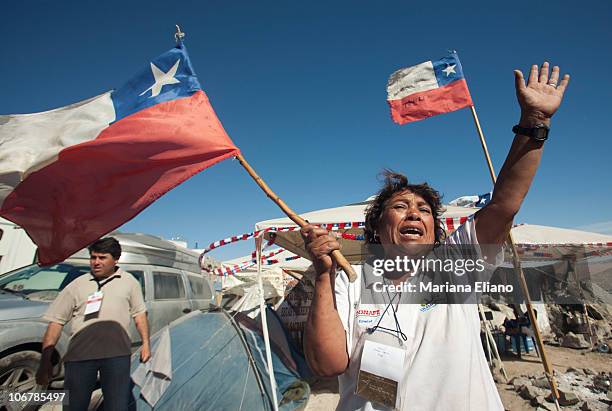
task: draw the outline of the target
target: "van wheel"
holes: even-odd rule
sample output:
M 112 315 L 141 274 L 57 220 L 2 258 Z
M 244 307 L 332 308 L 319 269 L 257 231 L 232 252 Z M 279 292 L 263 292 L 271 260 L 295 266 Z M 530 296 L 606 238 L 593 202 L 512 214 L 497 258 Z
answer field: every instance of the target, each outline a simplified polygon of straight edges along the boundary
M 33 351 L 21 351 L 8 355 L 0 360 L 0 391 L 8 392 L 27 392 L 33 390 L 36 384 L 35 375 L 38 368 L 41 356 L 40 353 Z

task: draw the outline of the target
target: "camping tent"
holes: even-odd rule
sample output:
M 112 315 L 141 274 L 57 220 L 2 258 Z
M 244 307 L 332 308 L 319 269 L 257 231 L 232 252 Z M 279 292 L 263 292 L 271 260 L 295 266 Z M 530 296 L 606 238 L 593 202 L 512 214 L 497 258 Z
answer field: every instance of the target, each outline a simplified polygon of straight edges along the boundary
M 162 350 L 158 341 L 164 335 L 161 331 L 153 336 L 151 345 L 164 352 L 155 352 L 154 356 L 165 355 L 170 358 L 171 371 L 164 371 L 170 380 L 160 397 L 157 391 L 152 396 L 140 395 L 150 391 L 151 385 L 159 387 L 157 377 L 165 378 L 155 370 L 150 370 L 144 386 L 134 385 L 132 392 L 132 404 L 139 410 L 255 410 L 267 411 L 275 409 L 266 360 L 261 328 L 258 323 L 239 313 L 231 315 L 223 310 L 206 312 L 198 311 L 176 320 L 169 327 L 169 343 Z M 303 359 L 297 357 L 287 341 L 281 325 L 274 315 L 268 315 L 268 326 L 272 348 L 272 358 L 279 410 L 286 411 L 304 407 L 310 393 L 309 385 L 303 381 L 298 370 L 303 369 Z M 136 352 L 132 361 L 132 376 L 140 364 Z M 166 361 L 161 366 L 166 369 Z

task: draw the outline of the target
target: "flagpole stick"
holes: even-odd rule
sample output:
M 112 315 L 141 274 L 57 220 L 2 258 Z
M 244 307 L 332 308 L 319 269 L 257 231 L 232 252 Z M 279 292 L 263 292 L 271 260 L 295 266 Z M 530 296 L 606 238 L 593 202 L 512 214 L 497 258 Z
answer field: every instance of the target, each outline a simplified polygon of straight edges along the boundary
M 559 395 L 551 366 L 545 351 L 541 335 L 533 309 L 527 285 L 513 237 L 511 232 L 509 232 L 507 241 L 512 251 L 513 262 L 525 300 L 527 311 L 541 356 L 546 376 L 550 384 L 557 409 L 560 410 L 558 402 Z M 494 185 L 497 179 L 491 160 L 483 133 L 474 106 L 470 107 L 484 153 L 488 166 L 489 171 Z
M 271 200 L 295 223 L 301 227 L 305 227 L 308 223 L 291 209 L 282 199 L 275 194 L 263 180 L 259 177 L 255 171 L 241 154 L 237 154 L 236 158 L 248 173 Z M 341 267 L 348 277 L 350 282 L 354 282 L 357 276 L 351 265 L 341 253 L 339 250 L 334 250 L 331 255 L 339 266 Z

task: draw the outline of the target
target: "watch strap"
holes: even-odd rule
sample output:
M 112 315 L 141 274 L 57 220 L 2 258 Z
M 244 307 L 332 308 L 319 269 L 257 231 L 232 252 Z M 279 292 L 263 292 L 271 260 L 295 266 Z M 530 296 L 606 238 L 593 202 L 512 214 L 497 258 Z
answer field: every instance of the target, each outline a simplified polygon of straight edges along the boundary
M 537 141 L 546 141 L 548 138 L 550 128 L 544 124 L 538 124 L 531 128 L 527 128 L 516 125 L 511 130 L 516 134 L 524 135 L 529 137 Z

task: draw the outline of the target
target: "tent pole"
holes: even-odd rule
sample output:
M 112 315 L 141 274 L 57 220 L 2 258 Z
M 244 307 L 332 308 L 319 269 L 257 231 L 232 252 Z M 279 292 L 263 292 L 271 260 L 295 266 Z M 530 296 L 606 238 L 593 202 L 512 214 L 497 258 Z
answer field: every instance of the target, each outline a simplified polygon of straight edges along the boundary
M 528 314 L 536 339 L 537 344 L 541 354 L 545 374 L 550 384 L 555 403 L 557 410 L 561 410 L 558 402 L 559 396 L 553 371 L 545 351 L 542 338 L 533 309 L 525 277 L 520 263 L 520 259 L 511 232 L 509 233 L 506 243 L 510 246 L 513 258 L 513 262 L 525 300 Z M 480 140 L 493 184 L 495 184 L 497 179 L 491 160 L 483 133 L 476 112 L 474 105 L 470 107 L 475 124 Z
M 266 352 L 267 367 L 269 375 L 272 394 L 274 411 L 278 411 L 278 402 L 276 389 L 277 387 L 274 374 L 270 341 L 269 336 L 265 301 L 265 297 L 262 277 L 261 262 L 262 236 L 255 237 L 256 247 L 257 269 L 257 273 L 260 301 L 260 315 L 264 340 Z
M 279 197 L 275 194 L 263 180 L 259 177 L 255 171 L 240 153 L 235 157 L 257 184 L 274 203 L 278 205 L 285 214 L 295 223 L 299 226 L 302 227 L 309 224 L 297 214 Z M 356 278 L 356 274 L 350 264 L 339 250 L 334 250 L 331 255 L 339 266 L 341 267 L 348 277 L 350 282 L 354 282 Z
M 491 331 L 492 326 L 491 322 L 486 320 L 484 311 L 481 304 L 477 304 L 483 321 L 485 325 L 485 336 L 490 343 L 491 344 L 487 343 L 487 346 L 490 352 L 490 347 L 491 345 L 493 348 L 493 353 L 495 357 L 500 363 L 502 373 L 507 382 L 508 381 L 508 377 L 504 366 L 502 361 L 494 338 Z M 491 355 L 489 352 L 489 356 L 491 357 Z
M 493 363 L 493 358 L 491 352 L 490 342 L 488 336 L 488 325 L 485 320 L 484 311 L 481 305 L 482 304 L 478 304 L 478 308 L 480 313 L 481 321 L 481 323 L 484 323 L 485 329 L 485 336 L 488 359 L 489 366 L 491 367 Z
M 583 315 L 588 328 L 589 342 L 590 348 L 593 348 L 594 343 L 593 340 L 594 340 L 592 330 L 590 323 L 588 312 L 586 304 L 586 300 L 584 294 L 576 268 L 576 256 L 574 255 L 568 259 L 568 268 L 573 272 L 575 281 L 576 281 L 579 291 L 580 296 L 582 300 Z

